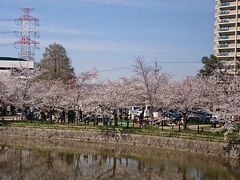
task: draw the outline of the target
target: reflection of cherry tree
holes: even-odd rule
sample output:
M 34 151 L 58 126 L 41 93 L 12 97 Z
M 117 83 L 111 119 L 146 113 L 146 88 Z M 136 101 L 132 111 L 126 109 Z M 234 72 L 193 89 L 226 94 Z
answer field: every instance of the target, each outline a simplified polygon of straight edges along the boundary
M 128 147 L 123 147 L 119 146 L 116 150 L 111 147 L 100 148 L 99 146 L 96 148 L 90 144 L 80 144 L 81 148 L 72 150 L 73 146 L 68 146 L 61 144 L 61 147 L 58 143 L 53 143 L 49 141 L 50 145 L 47 147 L 53 147 L 58 150 L 53 151 L 42 149 L 38 146 L 37 151 L 36 149 L 6 148 L 2 146 L 0 149 L 1 153 L 0 158 L 1 169 L 0 170 L 0 176 L 10 179 L 32 179 L 194 179 L 193 174 L 199 174 L 196 172 L 200 171 L 201 177 L 205 177 L 207 179 L 215 179 L 224 173 L 224 179 L 236 179 L 239 175 L 239 171 L 231 173 L 233 169 L 239 169 L 237 162 L 235 167 L 229 165 L 235 161 L 230 162 L 215 159 L 207 162 L 204 159 L 197 156 L 179 156 L 179 153 L 160 151 L 145 150 L 145 148 L 140 148 L 143 150 L 130 150 L 131 156 L 125 152 L 129 152 Z M 216 172 L 209 175 L 207 172 Z M 29 144 L 29 142 L 25 142 L 24 144 Z M 58 149 L 53 145 L 57 145 Z M 67 151 L 63 151 L 66 147 Z M 215 171 L 217 166 L 218 171 Z M 153 159 L 153 154 L 155 155 Z M 143 158 L 138 157 L 143 156 Z

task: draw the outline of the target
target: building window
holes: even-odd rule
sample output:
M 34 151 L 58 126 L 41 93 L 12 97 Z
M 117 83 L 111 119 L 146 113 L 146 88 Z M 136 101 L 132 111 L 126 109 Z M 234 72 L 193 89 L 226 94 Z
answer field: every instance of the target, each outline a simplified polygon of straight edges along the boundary
M 231 12 L 227 10 L 223 10 L 222 9 L 221 14 L 229 14 Z
M 225 35 L 224 36 L 220 36 L 220 39 L 229 39 L 229 36 Z
M 220 23 L 221 22 L 222 23 L 229 22 L 229 19 L 221 19 Z
M 228 47 L 228 44 L 226 43 L 222 43 L 224 44 L 220 44 L 220 47 L 225 48 L 223 47 Z
M 230 4 L 230 2 L 225 2 L 221 3 L 221 6 L 229 6 Z
M 220 31 L 228 31 L 229 29 L 229 27 L 224 27 L 220 28 Z
M 220 52 L 220 56 L 228 56 L 228 52 Z

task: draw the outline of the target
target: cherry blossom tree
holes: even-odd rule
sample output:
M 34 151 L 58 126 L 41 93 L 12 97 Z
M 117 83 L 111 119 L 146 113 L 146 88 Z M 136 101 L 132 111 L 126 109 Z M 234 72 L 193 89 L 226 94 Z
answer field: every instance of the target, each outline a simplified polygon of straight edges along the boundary
M 125 106 L 125 91 L 123 87 L 123 83 L 120 81 L 105 81 L 107 82 L 103 82 L 99 83 L 95 90 L 95 96 L 97 101 L 96 102 L 101 109 L 103 113 L 112 114 L 114 117 L 114 123 L 116 127 L 118 123 L 117 118 L 117 108 L 120 108 Z
M 41 81 L 42 85 L 43 85 L 42 92 L 37 91 L 39 92 L 38 93 L 42 95 L 41 100 L 42 105 L 49 107 L 56 108 L 63 108 L 69 105 L 66 99 L 69 94 L 68 93 L 67 86 L 60 80 L 54 80 L 52 81 Z
M 134 71 L 138 77 L 139 83 L 141 83 L 144 88 L 143 95 L 147 97 L 146 98 L 145 101 L 149 103 L 150 107 L 150 116 L 152 116 L 152 114 L 155 109 L 159 104 L 159 103 L 162 104 L 162 97 L 160 100 L 159 98 L 164 96 L 160 96 L 160 94 L 162 94 L 164 90 L 164 86 L 167 86 L 171 77 L 171 75 L 166 73 L 161 73 L 160 71 L 160 67 L 156 62 L 154 67 L 145 63 L 144 58 L 145 57 L 137 57 L 135 60 Z
M 177 109 L 181 114 L 183 118 L 183 122 L 184 128 L 185 130 L 187 126 L 187 117 L 190 112 L 194 109 L 201 109 L 209 111 L 213 105 L 212 103 L 214 96 L 215 90 L 215 86 L 208 80 L 210 79 L 199 77 L 186 77 L 185 79 L 177 81 L 178 82 L 172 82 L 167 88 L 166 92 L 167 96 L 165 97 L 169 100 L 165 103 L 173 109 Z
M 32 105 L 33 103 L 32 88 L 34 88 L 34 85 L 37 78 L 40 72 L 39 72 L 37 68 L 36 70 L 20 69 L 20 70 L 10 73 L 4 75 L 4 83 L 6 87 L 6 94 L 5 98 L 7 103 L 16 105 L 18 107 L 22 110 L 22 119 L 23 117 L 24 111 L 26 107 Z
M 225 136 L 225 140 L 227 140 L 228 133 L 232 133 L 232 132 L 235 128 L 237 121 L 235 120 L 239 119 L 240 113 L 240 78 L 239 76 L 231 77 L 233 76 L 228 76 L 226 77 L 222 77 L 219 81 L 219 78 L 215 78 L 216 83 L 216 87 L 214 103 L 215 109 L 215 114 L 218 118 L 218 119 L 225 125 L 215 130 L 220 131 L 226 130 L 228 131 L 224 134 Z M 222 80 L 225 79 L 224 81 Z
M 77 111 L 77 118 L 79 121 L 80 117 L 80 113 L 84 108 L 85 110 L 90 108 L 94 109 L 94 105 L 96 106 L 93 98 L 92 97 L 94 86 L 96 86 L 97 85 L 93 82 L 96 80 L 97 76 L 97 71 L 94 67 L 93 69 L 85 72 L 83 72 L 77 75 L 76 79 L 73 80 L 68 86 L 68 90 L 67 101 L 68 101 L 70 105 L 75 107 Z
M 0 115 L 3 121 L 3 118 L 4 120 L 3 115 L 4 105 L 5 101 L 5 97 L 7 92 L 5 91 L 7 90 L 5 85 L 3 79 L 0 79 Z M 2 75 L 1 78 L 3 77 Z
M 49 110 L 57 109 L 76 108 L 78 117 L 80 119 L 80 110 L 87 112 L 96 112 L 100 106 L 104 113 L 112 113 L 119 108 L 123 108 L 133 106 L 144 106 L 147 102 L 152 108 L 150 114 L 157 108 L 162 109 L 175 109 L 182 113 L 184 120 L 184 128 L 187 128 L 187 117 L 190 112 L 195 109 L 200 109 L 208 111 L 222 119 L 226 126 L 222 129 L 230 129 L 235 122 L 229 121 L 228 117 L 240 115 L 240 80 L 239 76 L 234 77 L 225 75 L 219 76 L 211 76 L 205 77 L 201 76 L 189 77 L 176 81 L 171 81 L 171 75 L 166 73 L 160 72 L 160 68 L 157 63 L 153 66 L 144 62 L 144 57 L 137 57 L 135 61 L 134 70 L 137 76 L 129 78 L 122 78 L 118 80 L 96 82 L 98 72 L 94 69 L 78 74 L 72 81 L 64 82 L 57 79 L 47 80 L 38 77 L 42 73 L 37 70 L 28 70 L 24 69 L 18 72 L 10 74 L 3 74 L 0 78 L 0 103 L 14 104 L 23 110 L 28 106 L 32 106 L 39 109 L 46 108 Z M 117 118 L 115 118 L 115 125 L 117 125 Z
M 122 93 L 121 92 L 122 98 L 122 102 L 125 102 L 121 105 L 126 107 L 137 106 L 143 106 L 145 105 L 145 101 L 147 98 L 145 94 L 144 84 L 138 79 L 140 78 L 133 77 L 131 78 L 121 78 L 121 81 L 117 81 L 120 83 L 120 87 L 119 88 Z
M 6 86 L 4 82 L 4 76 L 6 75 L 2 74 L 1 73 L 0 82 L 0 104 L 3 104 L 5 99 L 6 93 L 7 93 L 6 90 L 7 90 Z

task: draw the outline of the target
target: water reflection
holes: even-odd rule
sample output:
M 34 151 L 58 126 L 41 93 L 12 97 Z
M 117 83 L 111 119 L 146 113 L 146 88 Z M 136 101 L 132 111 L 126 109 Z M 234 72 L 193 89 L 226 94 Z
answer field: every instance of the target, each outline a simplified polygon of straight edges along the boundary
M 44 179 L 72 180 L 79 179 L 83 180 L 86 179 L 123 179 L 125 180 L 130 179 L 134 180 L 139 179 L 147 179 L 151 180 L 164 179 L 171 179 L 176 180 L 180 179 L 185 180 L 198 180 L 202 179 L 217 180 L 239 179 L 240 175 L 239 169 L 236 169 L 225 164 L 204 161 L 199 164 L 197 162 L 194 166 L 194 159 L 188 160 L 188 156 L 177 159 L 171 157 L 177 157 L 172 155 L 153 157 L 140 157 L 120 156 L 115 154 L 107 155 L 100 152 L 95 154 L 90 154 L 69 153 L 31 149 L 12 148 L 1 146 L 0 149 L 0 179 L 4 180 L 21 179 L 27 180 Z

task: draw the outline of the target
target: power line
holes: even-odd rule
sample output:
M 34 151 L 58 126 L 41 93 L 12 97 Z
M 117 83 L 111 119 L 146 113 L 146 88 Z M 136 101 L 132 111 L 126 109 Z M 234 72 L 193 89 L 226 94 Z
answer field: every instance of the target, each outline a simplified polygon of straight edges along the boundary
M 15 31 L 0 31 L 0 33 L 5 33 L 3 34 L 8 33 L 15 33 Z
M 6 46 L 13 45 L 13 43 L 0 43 L 0 46 Z
M 188 61 L 190 62 L 186 61 L 179 62 L 177 61 L 157 61 L 158 62 L 156 63 L 163 64 L 200 64 L 203 62 L 197 62 L 191 61 L 193 62 Z M 120 70 L 129 69 L 133 67 L 131 66 L 125 66 L 123 67 L 115 68 L 102 70 L 98 71 L 99 73 L 106 72 L 116 71 Z M 157 62 L 155 61 L 150 62 L 144 63 L 147 64 L 151 64 Z
M 15 21 L 15 19 L 0 19 L 0 21 Z
M 167 61 L 163 62 L 159 61 L 161 62 L 159 62 L 158 60 L 158 63 L 163 64 L 198 64 L 203 62 L 186 62 L 188 61 L 184 62 L 180 62 L 174 61 L 170 62 L 172 61 L 168 62 Z
M 127 69 L 131 67 L 132 66 L 124 66 L 126 67 L 121 67 L 117 68 L 109 69 L 98 71 L 99 72 L 105 72 L 112 71 L 116 71 L 124 69 Z

